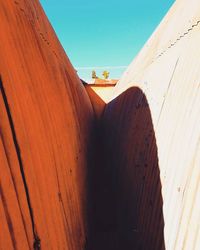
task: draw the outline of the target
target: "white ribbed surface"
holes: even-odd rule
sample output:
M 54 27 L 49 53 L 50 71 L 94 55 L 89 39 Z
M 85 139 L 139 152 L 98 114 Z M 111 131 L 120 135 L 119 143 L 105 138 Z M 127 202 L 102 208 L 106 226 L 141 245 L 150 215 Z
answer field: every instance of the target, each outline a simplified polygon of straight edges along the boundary
M 157 144 L 161 182 L 162 186 L 163 205 L 165 244 L 166 250 L 183 249 L 189 250 L 196 249 L 200 249 L 200 150 L 200 0 L 178 0 L 171 9 L 156 31 L 145 46 L 138 56 L 129 67 L 116 87 L 114 91 L 114 97 L 118 96 L 130 87 L 137 86 L 144 92 L 148 101 L 153 122 Z

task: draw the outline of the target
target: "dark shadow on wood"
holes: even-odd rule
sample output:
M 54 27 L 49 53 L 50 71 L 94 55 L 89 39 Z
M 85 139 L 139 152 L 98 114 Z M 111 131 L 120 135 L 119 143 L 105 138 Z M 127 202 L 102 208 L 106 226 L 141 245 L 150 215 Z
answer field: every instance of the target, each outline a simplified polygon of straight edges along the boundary
M 143 92 L 137 87 L 132 87 L 123 93 L 107 105 L 101 120 L 97 122 L 95 130 L 97 135 L 95 145 L 96 154 L 90 165 L 88 176 L 88 223 L 89 221 L 87 250 L 165 250 L 164 235 L 163 201 L 162 198 L 159 165 L 158 160 L 156 140 L 151 116 L 151 112 L 146 98 Z

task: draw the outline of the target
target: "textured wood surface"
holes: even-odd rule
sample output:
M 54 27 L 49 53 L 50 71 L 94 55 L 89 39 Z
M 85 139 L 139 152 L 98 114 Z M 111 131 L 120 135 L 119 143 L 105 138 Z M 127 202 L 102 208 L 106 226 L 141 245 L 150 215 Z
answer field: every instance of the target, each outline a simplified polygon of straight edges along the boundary
M 111 159 L 109 167 L 116 175 L 109 175 L 113 182 L 112 188 L 118 189 L 117 196 L 115 200 L 116 216 L 117 225 L 113 226 L 111 231 L 118 235 L 127 232 L 125 239 L 117 237 L 118 244 L 125 244 L 130 240 L 130 245 L 126 249 L 155 249 L 181 250 L 200 249 L 200 164 L 199 160 L 200 118 L 200 2 L 196 0 L 177 0 L 171 9 L 142 50 L 124 74 L 114 90 L 114 94 L 104 112 L 103 125 L 105 132 L 105 140 L 104 144 Z M 117 249 L 115 246 L 107 249 Z M 132 235 L 131 241 L 128 235 Z
M 0 206 L 0 249 L 6 250 L 13 249 L 42 249 L 83 249 L 86 241 L 86 167 L 89 155 L 88 148 L 92 129 L 93 111 L 92 106 L 85 90 L 62 48 L 38 1 L 8 0 L 10 1 L 0 1 L 0 58 L 1 93 L 0 98 L 0 157 L 1 161 Z
M 137 57 L 124 74 L 119 82 L 109 95 L 101 91 L 102 99 L 90 88 L 89 93 L 91 101 L 62 48 L 38 1 L 13 0 L 5 1 L 0 0 L 0 57 L 0 168 L 0 249 L 5 250 L 15 249 L 22 250 L 26 249 L 113 250 L 183 250 L 200 249 L 200 146 L 199 142 L 200 130 L 200 4 L 199 0 L 177 0 L 171 9 Z

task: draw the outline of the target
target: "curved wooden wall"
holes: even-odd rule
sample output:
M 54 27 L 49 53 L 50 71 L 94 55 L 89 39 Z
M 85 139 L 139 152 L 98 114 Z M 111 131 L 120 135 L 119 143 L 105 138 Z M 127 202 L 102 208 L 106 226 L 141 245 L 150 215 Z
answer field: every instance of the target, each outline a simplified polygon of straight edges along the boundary
M 177 0 L 171 9 L 142 50 L 124 74 L 114 90 L 114 94 L 106 108 L 102 122 L 105 133 L 105 140 L 104 144 L 111 161 L 109 167 L 116 175 L 109 175 L 113 183 L 109 188 L 118 191 L 114 200 L 117 213 L 115 220 L 116 224 L 111 227 L 108 222 L 106 228 L 117 236 L 116 243 L 119 249 L 157 249 L 180 250 L 200 249 L 200 153 L 200 124 L 200 2 L 196 0 Z M 129 244 L 126 248 L 120 248 L 119 244 Z M 107 249 L 118 249 L 113 246 Z
M 64 52 L 38 1 L 8 0 L 10 1 L 0 1 L 0 75 L 1 79 L 0 102 L 0 162 L 1 166 L 0 181 L 0 249 L 6 250 L 13 249 L 72 249 L 77 250 L 84 249 L 86 241 L 86 170 L 89 154 L 90 135 L 92 130 L 93 118 L 93 110 L 88 96 L 75 71 Z
M 0 2 L 0 30 L 1 34 L 0 49 L 0 161 L 1 165 L 0 182 L 0 249 L 26 249 L 115 250 L 161 250 L 200 249 L 200 184 L 200 151 L 199 143 L 200 133 L 200 60 L 200 4 L 198 0 L 177 0 L 171 9 L 137 57 L 129 67 L 115 88 L 109 102 L 105 104 L 94 94 L 95 101 L 105 109 L 102 115 L 96 120 L 90 100 L 76 73 L 65 54 L 37 0 L 35 1 L 12 0 Z

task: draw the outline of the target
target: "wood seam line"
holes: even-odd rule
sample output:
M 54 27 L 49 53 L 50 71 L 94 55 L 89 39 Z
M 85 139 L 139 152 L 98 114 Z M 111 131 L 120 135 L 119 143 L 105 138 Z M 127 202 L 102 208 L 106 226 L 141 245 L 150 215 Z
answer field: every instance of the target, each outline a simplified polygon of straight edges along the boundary
M 22 158 L 21 155 L 20 149 L 16 134 L 14 124 L 9 106 L 8 101 L 6 94 L 1 77 L 0 78 L 0 88 L 5 106 L 9 122 L 13 140 L 17 156 L 20 168 L 20 170 L 24 186 L 27 200 L 30 216 L 31 218 L 32 228 L 34 239 L 33 248 L 36 250 L 40 250 L 41 245 L 40 243 L 40 239 L 37 234 L 34 221 L 33 208 L 32 210 L 31 204 L 29 192 L 27 182 L 25 176 Z

